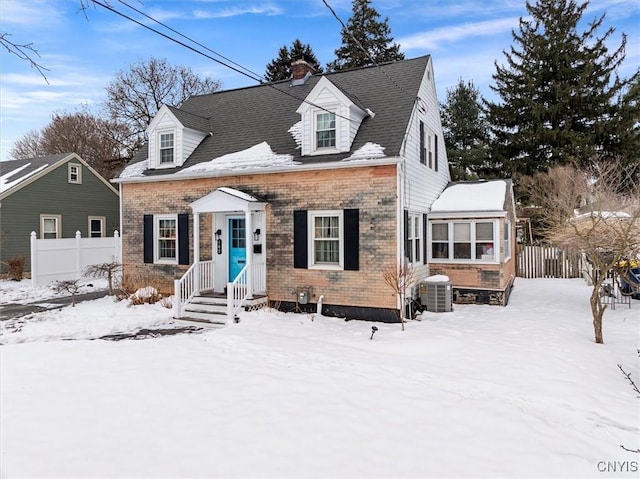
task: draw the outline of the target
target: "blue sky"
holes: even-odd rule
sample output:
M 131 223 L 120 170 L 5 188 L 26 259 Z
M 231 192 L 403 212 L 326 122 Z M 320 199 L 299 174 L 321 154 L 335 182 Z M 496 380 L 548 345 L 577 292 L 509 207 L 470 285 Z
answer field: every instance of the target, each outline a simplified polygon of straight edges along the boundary
M 53 112 L 73 112 L 83 103 L 96 110 L 105 99 L 105 87 L 118 70 L 126 70 L 130 64 L 154 57 L 167 59 L 170 64 L 189 66 L 194 72 L 221 80 L 224 90 L 257 84 L 252 80 L 169 41 L 101 7 L 90 7 L 84 15 L 80 10 L 81 0 L 0 0 L 0 32 L 9 32 L 14 43 L 32 43 L 40 55 L 39 63 L 48 69 L 46 74 L 49 84 L 24 61 L 3 51 L 0 56 L 0 160 L 6 160 L 12 144 L 30 130 L 45 127 Z M 340 25 L 321 0 L 125 0 L 131 5 L 254 72 L 263 76 L 267 63 L 277 56 L 278 49 L 298 38 L 304 43 L 309 43 L 323 66 L 334 59 L 334 50 L 341 45 Z M 526 15 L 525 0 L 373 0 L 372 5 L 383 17 L 388 17 L 392 35 L 408 59 L 427 54 L 432 55 L 439 99 L 443 102 L 447 90 L 456 84 L 458 79 L 472 80 L 484 96 L 493 97 L 489 87 L 495 70 L 494 61 L 503 62 L 503 52 L 512 45 L 511 30 L 517 29 L 519 17 Z M 623 32 L 628 36 L 627 57 L 620 73 L 627 78 L 640 64 L 640 3 L 636 0 L 592 0 L 583 20 L 590 21 L 606 11 L 605 27 L 613 26 L 616 30 L 612 38 L 612 47 L 618 46 Z M 345 24 L 351 13 L 351 0 L 327 0 Z M 113 7 L 134 17 L 140 17 L 117 0 L 107 0 Z

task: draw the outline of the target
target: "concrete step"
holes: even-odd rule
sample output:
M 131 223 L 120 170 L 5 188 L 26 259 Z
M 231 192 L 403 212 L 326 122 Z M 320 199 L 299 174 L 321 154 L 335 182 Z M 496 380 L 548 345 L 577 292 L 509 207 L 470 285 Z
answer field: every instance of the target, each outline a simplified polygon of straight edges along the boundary
M 215 314 L 226 314 L 227 310 L 227 304 L 219 304 L 197 303 L 192 302 L 184 306 L 184 312 L 190 312 L 190 311 Z
M 186 308 L 183 313 L 183 317 L 193 318 L 205 321 L 215 322 L 219 322 L 224 323 L 226 320 L 226 310 L 224 313 L 216 312 L 205 312 L 201 311 L 193 310 Z
M 192 325 L 209 328 L 218 329 L 223 327 L 227 324 L 222 321 L 213 321 L 206 319 L 197 318 L 189 316 L 189 317 L 178 318 L 174 320 L 182 322 Z

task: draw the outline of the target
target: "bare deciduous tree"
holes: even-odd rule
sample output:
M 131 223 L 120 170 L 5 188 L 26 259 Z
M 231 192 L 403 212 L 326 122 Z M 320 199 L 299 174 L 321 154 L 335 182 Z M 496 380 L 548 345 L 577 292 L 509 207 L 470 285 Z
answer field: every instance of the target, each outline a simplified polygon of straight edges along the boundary
M 405 327 L 404 327 L 406 315 L 406 297 L 415 283 L 415 271 L 410 263 L 405 262 L 398 265 L 393 265 L 386 268 L 382 271 L 383 278 L 386 284 L 390 286 L 398 298 L 400 304 L 399 317 L 402 329 L 404 332 Z
M 115 283 L 117 277 L 122 270 L 122 264 L 116 261 L 112 261 L 88 266 L 83 270 L 83 274 L 88 277 L 101 278 L 106 278 L 108 282 L 109 295 L 113 295 L 114 281 Z
M 75 152 L 91 165 L 99 174 L 108 179 L 112 177 L 133 153 L 134 145 L 131 141 L 131 133 L 127 126 L 116 121 L 103 119 L 89 112 L 85 105 L 81 110 L 74 113 L 65 113 L 57 112 L 52 115 L 51 122 L 39 132 L 32 130 L 19 139 L 11 150 L 9 155 L 14 159 L 25 159 L 48 154 L 66 153 Z
M 10 39 L 11 34 L 4 32 L 0 34 L 0 45 L 9 53 L 15 55 L 22 60 L 25 60 L 31 67 L 36 69 L 46 82 L 49 83 L 44 71 L 49 71 L 35 59 L 40 58 L 40 54 L 35 48 L 32 43 L 24 44 L 16 43 L 11 40 Z
M 638 184 L 629 184 L 629 178 L 634 178 L 633 166 L 625 166 L 619 161 L 596 162 L 590 168 L 578 169 L 572 166 L 554 167 L 546 172 L 535 175 L 528 184 L 532 201 L 538 209 L 545 238 L 551 243 L 569 250 L 583 253 L 594 268 L 591 277 L 593 288 L 590 301 L 596 343 L 603 343 L 602 320 L 606 307 L 602 300 L 601 291 L 608 272 L 616 268 L 624 261 L 640 257 L 640 189 Z
M 64 280 L 56 281 L 53 286 L 55 291 L 61 293 L 65 292 L 71 294 L 72 298 L 72 307 L 75 307 L 76 303 L 75 301 L 76 295 L 80 290 L 79 280 L 75 279 L 76 280 Z
M 220 82 L 208 77 L 201 77 L 194 73 L 190 68 L 182 66 L 172 66 L 168 64 L 166 59 L 158 59 L 152 58 L 148 61 L 131 64 L 128 70 L 120 70 L 106 88 L 108 98 L 105 104 L 106 109 L 112 118 L 129 126 L 142 143 L 145 131 L 148 125 L 163 104 L 178 107 L 188 98 L 193 95 L 212 93 L 220 88 Z

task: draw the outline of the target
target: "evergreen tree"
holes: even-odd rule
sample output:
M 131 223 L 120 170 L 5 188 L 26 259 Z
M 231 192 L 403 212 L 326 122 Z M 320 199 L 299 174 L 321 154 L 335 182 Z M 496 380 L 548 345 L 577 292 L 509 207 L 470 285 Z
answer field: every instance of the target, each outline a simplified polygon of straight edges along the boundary
M 352 15 L 348 21 L 346 27 L 341 30 L 342 46 L 335 51 L 336 60 L 326 66 L 331 71 L 341 70 L 393 61 L 401 60 L 405 58 L 398 44 L 393 43 L 393 39 L 390 35 L 390 28 L 388 24 L 388 17 L 383 21 L 379 21 L 380 14 L 374 8 L 370 6 L 371 0 L 353 0 L 352 9 Z
M 496 61 L 495 86 L 490 87 L 500 96 L 501 103 L 487 102 L 488 115 L 495 141 L 494 151 L 511 171 L 529 174 L 556 164 L 565 164 L 574 160 L 585 165 L 595 153 L 614 153 L 615 147 L 611 140 L 619 133 L 620 124 L 615 118 L 620 107 L 616 101 L 627 83 L 617 77 L 616 70 L 624 59 L 626 40 L 624 34 L 619 47 L 610 54 L 606 45 L 615 29 L 609 28 L 601 37 L 597 37 L 597 30 L 602 26 L 605 15 L 595 20 L 581 33 L 577 27 L 589 2 L 579 5 L 573 0 L 538 0 L 537 4 L 525 3 L 531 19 L 520 18 L 519 32 L 512 31 L 514 43 L 509 52 L 504 51 L 507 66 L 500 66 Z
M 266 67 L 265 79 L 270 82 L 290 79 L 292 75 L 291 65 L 292 61 L 302 56 L 306 56 L 306 58 L 318 73 L 322 73 L 323 69 L 309 44 L 304 44 L 297 38 L 292 44 L 290 49 L 285 45 L 280 48 L 277 57 L 269 63 Z
M 445 103 L 441 105 L 445 146 L 449 163 L 451 176 L 453 181 L 495 177 L 500 175 L 500 168 L 492 165 L 489 147 L 489 126 L 482 108 L 482 97 L 472 81 L 464 82 L 461 78 L 455 87 L 447 90 Z

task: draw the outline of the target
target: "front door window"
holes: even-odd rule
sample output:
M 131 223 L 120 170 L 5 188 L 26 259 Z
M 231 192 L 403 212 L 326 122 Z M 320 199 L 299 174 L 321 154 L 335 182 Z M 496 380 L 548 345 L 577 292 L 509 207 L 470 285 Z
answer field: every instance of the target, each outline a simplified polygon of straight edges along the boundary
M 228 223 L 229 231 L 229 281 L 233 281 L 240 274 L 246 263 L 246 243 L 245 220 L 244 218 L 230 218 Z

